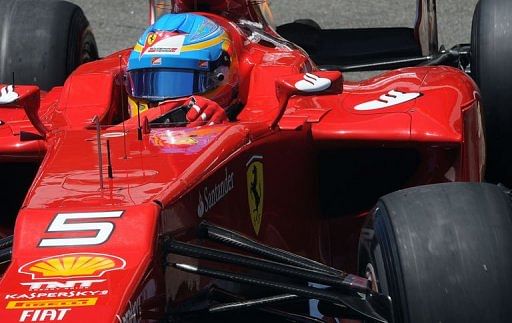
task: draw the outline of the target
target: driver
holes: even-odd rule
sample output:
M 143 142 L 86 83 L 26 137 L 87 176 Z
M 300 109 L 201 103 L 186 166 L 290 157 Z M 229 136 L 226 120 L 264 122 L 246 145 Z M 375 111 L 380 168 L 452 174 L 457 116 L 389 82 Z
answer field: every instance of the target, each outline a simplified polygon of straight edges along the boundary
M 186 106 L 191 107 L 185 115 L 189 126 L 220 123 L 227 120 L 227 110 L 239 109 L 238 90 L 237 59 L 229 36 L 223 28 L 206 17 L 190 13 L 164 15 L 144 32 L 130 55 L 127 70 L 127 80 L 129 95 L 130 113 L 132 117 L 152 107 L 165 105 Z

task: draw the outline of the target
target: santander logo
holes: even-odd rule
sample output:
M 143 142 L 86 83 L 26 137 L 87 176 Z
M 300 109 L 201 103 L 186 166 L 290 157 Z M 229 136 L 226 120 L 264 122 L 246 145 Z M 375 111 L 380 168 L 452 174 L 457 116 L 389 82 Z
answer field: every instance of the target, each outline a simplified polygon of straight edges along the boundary
M 224 179 L 219 182 L 212 187 L 205 186 L 203 190 L 202 189 L 203 194 L 201 194 L 201 189 L 199 192 L 199 199 L 197 209 L 197 214 L 199 218 L 201 218 L 220 201 L 233 190 L 234 186 L 234 172 L 229 172 L 227 168 L 225 170 L 225 175 Z
M 329 79 L 320 77 L 310 73 L 306 73 L 303 80 L 301 80 L 295 83 L 295 88 L 300 91 L 309 93 L 316 92 L 320 92 L 325 90 L 330 87 L 332 82 Z
M 203 202 L 203 198 L 200 192 L 199 193 L 199 201 L 197 209 L 197 213 L 199 218 L 202 218 L 205 212 L 205 203 Z
M 19 97 L 18 93 L 14 91 L 13 85 L 9 85 L 4 87 L 0 90 L 0 105 L 3 104 L 8 104 L 13 102 L 17 100 Z
M 401 92 L 396 90 L 392 90 L 385 94 L 380 96 L 378 100 L 374 100 L 360 104 L 355 106 L 354 109 L 360 111 L 366 111 L 382 109 L 387 108 L 410 101 L 415 99 L 421 96 L 422 94 L 418 92 L 413 92 L 409 93 Z

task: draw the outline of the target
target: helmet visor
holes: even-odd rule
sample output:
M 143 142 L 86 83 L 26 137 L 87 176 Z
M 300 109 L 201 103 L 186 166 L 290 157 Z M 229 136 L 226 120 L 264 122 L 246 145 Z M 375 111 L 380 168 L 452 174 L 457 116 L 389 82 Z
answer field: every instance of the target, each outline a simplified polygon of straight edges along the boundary
M 144 69 L 128 71 L 128 86 L 131 96 L 152 101 L 156 101 L 187 96 L 206 92 L 213 88 L 216 82 L 212 74 L 206 71 L 175 69 L 152 69 Z

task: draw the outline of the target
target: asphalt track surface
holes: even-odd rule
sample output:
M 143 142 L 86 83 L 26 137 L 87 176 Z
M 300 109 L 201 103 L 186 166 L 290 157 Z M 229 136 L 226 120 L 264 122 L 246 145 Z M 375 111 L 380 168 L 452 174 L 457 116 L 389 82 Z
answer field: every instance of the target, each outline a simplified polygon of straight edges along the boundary
M 315 20 L 324 28 L 350 28 L 400 26 L 413 26 L 416 13 L 416 0 L 271 0 L 275 18 L 277 24 L 287 23 L 300 18 L 310 18 Z M 147 13 L 148 9 L 147 0 L 70 0 L 82 7 L 92 26 L 98 45 L 101 57 L 118 50 L 133 46 L 147 26 Z M 440 44 L 444 44 L 447 48 L 460 43 L 469 43 L 472 17 L 477 0 L 438 0 L 438 23 Z

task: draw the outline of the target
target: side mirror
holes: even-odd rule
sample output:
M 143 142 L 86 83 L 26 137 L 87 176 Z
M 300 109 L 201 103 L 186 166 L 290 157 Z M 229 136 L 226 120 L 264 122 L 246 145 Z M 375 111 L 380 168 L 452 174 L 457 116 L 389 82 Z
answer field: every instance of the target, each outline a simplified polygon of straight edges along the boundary
M 12 85 L 7 85 L 9 86 L 5 86 L 0 89 L 0 105 L 5 105 L 10 104 L 14 102 L 19 98 L 19 94 L 15 91 L 14 90 L 14 86 Z
M 48 130 L 44 125 L 39 116 L 40 98 L 40 90 L 38 86 L 18 85 L 14 86 L 10 85 L 1 88 L 0 93 L 0 110 L 2 106 L 9 107 L 23 108 L 28 118 L 31 122 L 33 126 L 44 139 L 48 131 Z
M 340 94 L 343 89 L 343 78 L 341 72 L 337 71 L 316 71 L 312 73 L 297 74 L 287 77 L 276 82 L 276 89 L 278 98 L 283 97 L 290 97 L 293 95 L 311 95 L 334 94 Z
M 272 129 L 276 126 L 284 113 L 290 98 L 295 95 L 307 96 L 316 95 L 341 94 L 343 90 L 343 80 L 342 73 L 338 71 L 314 71 L 316 72 L 301 74 L 297 74 L 286 77 L 276 82 L 276 92 L 279 103 L 279 114 L 272 124 Z

